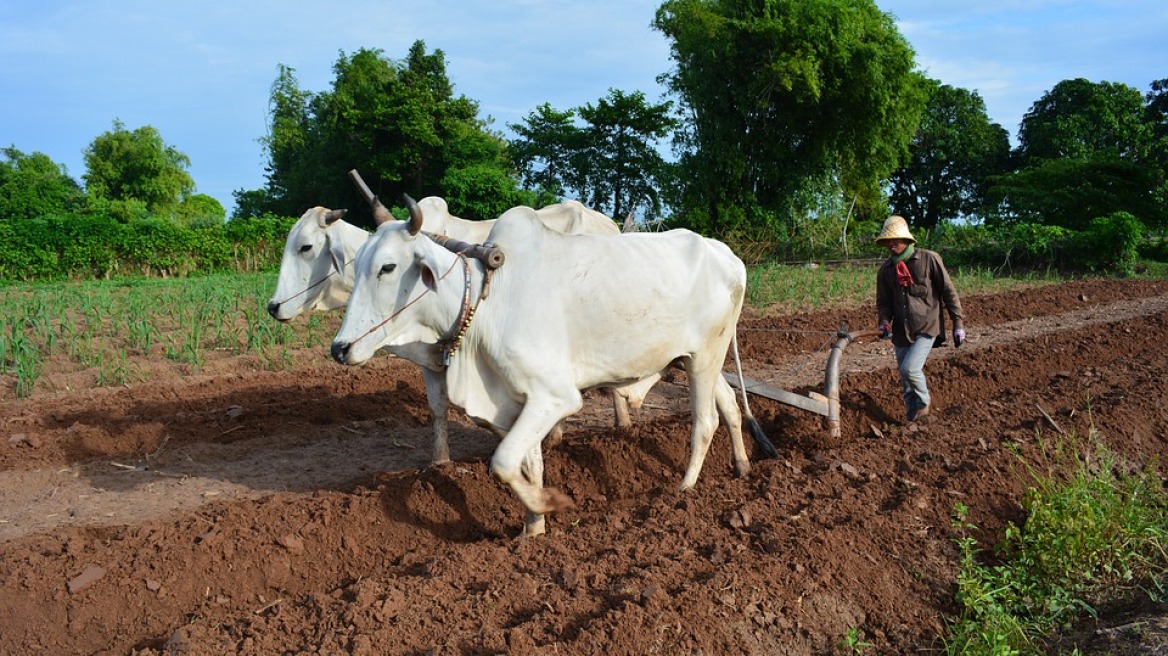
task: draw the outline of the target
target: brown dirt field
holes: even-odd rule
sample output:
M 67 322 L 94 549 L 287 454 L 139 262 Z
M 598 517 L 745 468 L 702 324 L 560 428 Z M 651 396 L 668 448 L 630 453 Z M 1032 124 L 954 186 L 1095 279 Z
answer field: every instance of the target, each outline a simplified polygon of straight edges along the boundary
M 598 393 L 568 423 L 564 444 L 545 450 L 547 483 L 571 495 L 576 507 L 549 518 L 547 536 L 517 541 L 523 515 L 517 501 L 486 470 L 495 439 L 452 411 L 452 464 L 427 468 L 431 433 L 421 376 L 412 364 L 385 356 L 357 369 L 332 364 L 323 349 L 302 351 L 292 371 L 264 372 L 225 356 L 194 377 L 164 367 L 130 387 L 92 388 L 68 379 L 27 399 L 0 398 L 0 654 L 833 654 L 852 628 L 879 654 L 936 653 L 955 607 L 956 546 L 950 520 L 955 502 L 966 504 L 982 545 L 996 544 L 1006 523 L 1023 521 L 1020 503 L 1028 480 L 1015 451 L 1033 462 L 1043 442 L 1096 433 L 1130 463 L 1168 462 L 1168 282 L 1086 280 L 1002 294 L 965 297 L 969 345 L 935 350 L 926 367 L 938 417 L 928 426 L 903 426 L 891 346 L 879 341 L 854 343 L 843 356 L 843 436 L 830 442 L 818 417 L 755 395 L 750 406 L 781 453 L 779 459 L 756 459 L 750 478 L 733 477 L 725 429 L 720 429 L 696 490 L 676 491 L 688 454 L 688 405 L 682 374 L 656 387 L 627 435 L 611 429 L 611 411 Z M 843 321 L 867 329 L 874 311 L 861 308 L 792 316 L 750 310 L 739 325 L 746 375 L 802 394 L 820 388 L 832 330 Z M 1102 615 L 1076 638 L 1085 653 L 1146 654 L 1156 631 L 1124 632 L 1134 617 L 1164 616 L 1146 605 Z

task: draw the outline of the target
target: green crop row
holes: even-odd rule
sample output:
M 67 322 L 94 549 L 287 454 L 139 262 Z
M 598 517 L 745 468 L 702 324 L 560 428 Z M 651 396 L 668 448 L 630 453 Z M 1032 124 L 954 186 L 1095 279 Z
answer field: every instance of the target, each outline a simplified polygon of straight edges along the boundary
M 327 357 L 327 346 L 338 329 L 344 313 L 311 314 L 285 324 L 271 319 L 265 307 L 275 288 L 276 276 L 271 270 L 252 273 L 224 273 L 175 278 L 141 277 L 106 280 L 58 280 L 0 285 L 0 395 L 28 396 L 36 389 L 61 390 L 62 383 L 48 382 L 69 375 L 90 375 L 87 384 L 108 385 L 143 381 L 159 363 L 175 365 L 185 372 L 201 370 L 209 358 L 251 356 L 249 363 L 262 368 L 288 368 L 296 349 L 318 349 L 322 359 Z M 871 306 L 874 302 L 876 263 L 815 268 L 770 264 L 748 267 L 747 304 L 781 313 L 791 313 Z M 1058 281 L 1053 275 L 1000 278 L 987 269 L 956 266 L 949 271 L 962 295 L 991 292 Z
M 250 361 L 259 368 L 284 368 L 291 365 L 293 349 L 311 347 L 324 350 L 339 325 L 340 314 L 311 316 L 286 324 L 276 322 L 266 313 L 266 303 L 275 287 L 275 274 L 266 272 L 247 274 L 220 274 L 179 279 L 140 278 L 114 281 L 50 282 L 0 287 L 0 379 L 9 383 L 0 395 L 29 396 L 46 374 L 72 375 L 89 373 L 88 385 L 128 384 L 146 379 L 156 363 L 172 363 L 185 372 L 199 372 L 209 357 L 253 356 Z

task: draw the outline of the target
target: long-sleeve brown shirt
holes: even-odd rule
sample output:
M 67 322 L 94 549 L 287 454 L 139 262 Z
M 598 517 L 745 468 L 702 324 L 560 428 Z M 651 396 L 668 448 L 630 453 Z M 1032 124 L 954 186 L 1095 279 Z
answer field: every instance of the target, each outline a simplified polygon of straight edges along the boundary
M 914 281 L 910 287 L 903 287 L 898 283 L 895 262 L 890 258 L 881 265 L 877 278 L 877 309 L 880 322 L 889 321 L 892 326 L 892 342 L 898 346 L 907 346 L 913 343 L 918 335 L 925 334 L 937 339 L 938 346 L 946 342 L 946 329 L 942 309 L 947 310 L 955 329 L 963 328 L 963 313 L 958 295 L 939 254 L 922 248 L 915 248 L 914 253 L 905 261 Z

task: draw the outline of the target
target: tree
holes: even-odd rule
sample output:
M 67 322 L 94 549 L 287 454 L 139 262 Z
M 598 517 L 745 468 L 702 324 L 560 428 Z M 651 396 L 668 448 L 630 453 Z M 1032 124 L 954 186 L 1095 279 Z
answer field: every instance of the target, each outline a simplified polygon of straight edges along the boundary
M 914 71 L 914 52 L 897 30 L 891 16 L 881 12 L 871 0 L 665 0 L 652 23 L 671 41 L 671 56 L 677 67 L 662 78 L 679 99 L 689 118 L 678 142 L 683 170 L 682 209 L 712 233 L 743 227 L 775 229 L 809 204 L 811 197 L 800 192 L 831 180 L 866 213 L 878 214 L 883 206 L 879 183 L 898 166 L 917 127 L 925 102 L 923 76 Z
M 1104 82 L 1094 83 L 1082 78 L 1061 81 L 1037 101 L 1024 116 L 1020 127 L 1017 154 L 1022 165 L 1026 166 L 1037 160 L 1090 158 L 1100 156 L 1137 160 L 1145 154 L 1148 136 L 1143 97 L 1137 89 L 1121 83 Z
M 267 185 L 262 193 L 239 190 L 234 196 L 247 202 L 246 216 L 268 212 L 296 216 L 315 204 L 349 208 L 358 221 L 371 222 L 368 208 L 347 179 L 347 171 L 356 168 L 375 193 L 390 205 L 404 192 L 418 198 L 430 195 L 444 195 L 452 211 L 473 218 L 493 218 L 520 198 L 531 198 L 520 192 L 502 137 L 489 129 L 489 121 L 478 119 L 478 105 L 464 96 L 456 96 L 445 70 L 445 57 L 440 49 L 428 54 L 423 41 L 413 43 L 404 61 L 389 61 L 379 49 L 361 49 L 350 56 L 342 52 L 334 66 L 335 79 L 330 90 L 314 95 L 300 89 L 292 69 L 282 66 L 271 93 L 269 133 L 263 142 L 268 151 Z
M 672 133 L 681 124 L 672 114 L 673 102 L 649 104 L 642 92 L 625 93 L 611 88 L 607 97 L 599 99 L 596 105 L 586 104 L 577 111 L 585 122 L 586 166 L 590 203 L 597 208 L 611 208 L 611 216 L 621 217 L 634 213 L 642 204 L 653 214 L 661 213 L 662 201 L 658 190 L 669 167 L 656 147 L 657 142 Z
M 995 222 L 1026 221 L 1080 230 L 1094 218 L 1128 211 L 1149 226 L 1166 224 L 1168 212 L 1156 199 L 1157 185 L 1163 174 L 1152 146 L 1154 131 L 1141 92 L 1124 84 L 1105 82 L 1095 83 L 1079 78 L 1060 82 L 1035 103 L 1023 118 L 1015 157 L 1020 169 L 998 179 L 988 193 L 989 201 L 998 208 Z
M 1007 172 L 1010 154 L 1009 136 L 1006 130 L 989 119 L 983 99 L 977 93 L 929 80 L 929 96 L 920 126 L 909 147 L 909 159 L 889 180 L 891 210 L 907 218 L 914 227 L 931 230 L 944 221 L 974 214 L 985 202 L 985 193 L 990 177 Z
M 253 190 L 237 189 L 232 192 L 235 206 L 231 219 L 257 219 L 277 212 L 273 209 L 278 205 L 271 196 L 267 188 Z
M 1146 96 L 1146 121 L 1150 131 L 1149 161 L 1156 167 L 1157 180 L 1154 191 L 1156 202 L 1159 207 L 1168 207 L 1168 78 L 1154 81 L 1150 85 L 1151 89 Z
M 242 189 L 233 192 L 237 205 L 236 216 L 259 218 L 268 212 L 298 217 L 305 209 L 319 204 L 319 200 L 311 196 L 316 192 L 316 185 L 312 182 L 318 168 L 319 147 L 312 133 L 314 126 L 310 105 L 312 94 L 301 90 L 293 69 L 281 64 L 270 91 L 268 133 L 259 140 L 266 150 L 267 157 L 266 170 L 267 184 L 265 189 L 248 192 Z
M 1150 85 L 1151 89 L 1146 96 L 1146 120 L 1150 133 L 1151 139 L 1159 145 L 1163 145 L 1164 141 L 1168 139 L 1168 78 L 1154 81 Z M 1165 154 L 1162 150 L 1160 154 Z
M 112 130 L 97 137 L 83 153 L 88 172 L 83 176 L 88 194 L 97 201 L 136 201 L 144 205 L 147 211 L 159 217 L 172 217 L 180 202 L 195 190 L 195 184 L 187 170 L 190 164 L 189 157 L 164 142 L 158 130 L 148 125 L 129 132 L 120 121 L 115 120 Z
M 68 213 L 80 208 L 84 201 L 84 193 L 76 181 L 67 175 L 65 167 L 54 162 L 45 154 L 38 152 L 26 154 L 12 146 L 1 150 L 5 160 L 0 161 L 0 219 L 30 219 L 51 215 Z
M 175 217 L 180 224 L 192 228 L 204 228 L 220 226 L 224 223 L 226 214 L 225 210 L 220 202 L 215 198 L 205 194 L 193 194 L 184 199 L 177 207 Z
M 1132 161 L 1115 158 L 1086 159 L 1078 158 L 1061 158 L 1041 161 L 998 179 L 987 192 L 988 204 L 1005 208 L 1003 213 L 989 217 L 991 223 L 1030 223 L 1057 226 L 1073 230 L 1086 230 L 1093 219 L 1119 212 L 1126 212 L 1138 217 L 1148 225 L 1162 225 L 1164 212 L 1150 193 L 1154 183 L 1153 170 Z
M 509 148 L 524 183 L 528 188 L 539 189 L 558 196 L 566 194 L 568 189 L 580 190 L 584 185 L 584 181 L 576 171 L 584 166 L 578 159 L 584 148 L 584 132 L 575 122 L 576 110 L 559 111 L 544 102 L 520 122 L 507 126 L 519 137 L 510 141 Z
M 608 96 L 576 109 L 560 112 L 545 103 L 527 116 L 522 123 L 509 126 L 520 136 L 511 142 L 511 153 L 527 185 L 557 194 L 572 193 L 588 205 L 619 218 L 643 208 L 653 215 L 662 211 L 661 187 L 669 172 L 669 166 L 655 146 L 679 126 L 679 122 L 672 114 L 672 102 L 649 104 L 642 92 L 627 93 L 610 88 Z M 582 126 L 575 123 L 576 116 L 583 122 Z

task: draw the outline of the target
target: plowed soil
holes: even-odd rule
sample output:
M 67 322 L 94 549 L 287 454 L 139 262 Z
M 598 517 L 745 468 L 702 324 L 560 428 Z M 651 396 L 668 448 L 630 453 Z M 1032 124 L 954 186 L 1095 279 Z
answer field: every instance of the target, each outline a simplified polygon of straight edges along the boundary
M 843 354 L 841 437 L 831 441 L 819 416 L 754 395 L 750 406 L 781 454 L 776 460 L 756 455 L 749 478 L 734 477 L 725 430 L 720 428 L 696 490 L 677 492 L 688 453 L 689 419 L 684 374 L 658 385 L 625 433 L 612 428 L 611 409 L 598 392 L 567 423 L 564 443 L 545 450 L 547 483 L 572 496 L 576 507 L 550 517 L 545 536 L 516 540 L 524 516 L 516 499 L 487 472 L 495 438 L 451 411 L 453 463 L 428 467 L 431 432 L 421 375 L 411 363 L 385 356 L 357 369 L 333 364 L 323 348 L 298 352 L 291 371 L 259 371 L 240 358 L 221 357 L 193 376 L 162 367 L 130 387 L 93 388 L 65 375 L 28 399 L 0 398 L 0 654 L 839 654 L 850 629 L 877 654 L 935 653 L 957 608 L 954 598 L 958 555 L 951 519 L 955 503 L 965 504 L 981 545 L 997 543 L 1007 522 L 1022 523 L 1021 499 L 1044 444 L 1096 435 L 1133 467 L 1168 460 L 1168 282 L 1085 280 L 994 295 L 965 296 L 969 344 L 936 349 L 927 364 L 935 417 L 926 425 L 905 424 L 891 346 L 878 340 L 853 342 Z M 832 332 L 842 321 L 863 329 L 873 323 L 872 307 L 797 315 L 749 310 L 738 326 L 746 376 L 803 394 L 820 390 Z M 1079 640 L 1084 651 L 1133 649 L 1103 615 Z

